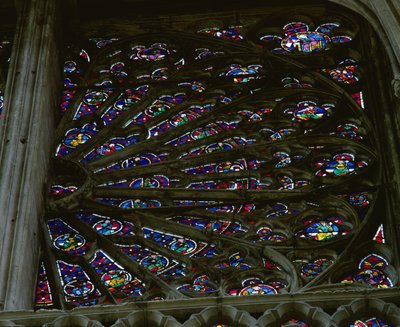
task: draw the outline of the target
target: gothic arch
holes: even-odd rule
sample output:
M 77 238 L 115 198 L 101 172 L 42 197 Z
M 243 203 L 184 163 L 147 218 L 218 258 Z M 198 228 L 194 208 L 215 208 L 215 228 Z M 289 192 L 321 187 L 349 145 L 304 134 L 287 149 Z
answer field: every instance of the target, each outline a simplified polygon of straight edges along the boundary
M 353 300 L 350 304 L 339 307 L 332 317 L 332 322 L 339 326 L 346 326 L 350 323 L 353 323 L 357 320 L 366 320 L 377 317 L 376 318 L 380 319 L 390 325 L 397 326 L 400 324 L 400 313 L 399 308 L 394 305 L 383 301 L 378 299 L 360 299 L 358 300 Z
M 277 327 L 292 320 L 296 320 L 304 322 L 308 325 L 313 326 L 330 326 L 330 316 L 320 308 L 311 306 L 305 303 L 297 302 L 290 302 L 288 303 L 283 303 L 272 309 L 267 310 L 258 320 L 260 326 L 271 326 Z
M 195 327 L 224 325 L 238 327 L 252 326 L 256 326 L 257 322 L 254 318 L 244 311 L 237 310 L 236 308 L 229 306 L 219 306 L 216 308 L 207 308 L 201 311 L 200 313 L 192 315 L 183 325 L 183 327 Z
M 181 327 L 182 325 L 176 321 L 173 317 L 169 317 L 165 316 L 161 313 L 156 311 L 136 311 L 138 312 L 133 312 L 126 317 L 118 320 L 112 327 L 139 327 L 147 325 L 157 327 Z

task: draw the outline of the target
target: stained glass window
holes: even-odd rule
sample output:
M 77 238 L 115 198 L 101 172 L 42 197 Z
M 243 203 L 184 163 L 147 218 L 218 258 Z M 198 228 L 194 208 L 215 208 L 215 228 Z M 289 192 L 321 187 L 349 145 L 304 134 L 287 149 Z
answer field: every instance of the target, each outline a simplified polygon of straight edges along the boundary
M 348 326 L 352 327 L 390 327 L 392 326 L 388 324 L 382 320 L 374 317 L 375 318 L 372 318 L 364 320 L 358 320 Z
M 377 216 L 376 208 L 381 158 L 377 151 L 370 104 L 364 101 L 363 81 L 367 68 L 359 59 L 364 48 L 357 38 L 361 32 L 355 20 L 333 14 L 326 17 L 305 16 L 300 20 L 282 15 L 273 19 L 267 14 L 246 19 L 203 22 L 152 33 L 145 29 L 131 35 L 93 36 L 67 46 L 64 67 L 64 85 L 58 110 L 57 144 L 53 152 L 53 172 L 49 185 L 45 237 L 47 258 L 40 265 L 36 298 L 36 308 L 55 307 L 53 292 L 62 290 L 62 303 L 68 308 L 104 303 L 209 296 L 277 296 L 305 291 L 306 287 L 336 284 L 343 288 L 389 288 L 396 285 L 391 260 L 382 248 L 390 243 L 383 233 L 384 214 Z M 292 319 L 281 326 L 308 326 L 304 321 Z M 350 247 L 355 250 L 351 263 L 348 256 Z

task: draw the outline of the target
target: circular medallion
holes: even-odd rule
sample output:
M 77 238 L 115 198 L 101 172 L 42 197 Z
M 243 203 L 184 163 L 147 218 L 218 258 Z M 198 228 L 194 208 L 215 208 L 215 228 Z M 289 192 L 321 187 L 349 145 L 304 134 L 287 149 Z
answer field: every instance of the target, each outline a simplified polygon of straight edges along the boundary
M 134 188 L 159 188 L 160 186 L 160 182 L 155 178 L 138 178 L 134 180 L 129 184 L 129 187 Z
M 84 246 L 86 242 L 84 238 L 80 234 L 72 233 L 69 233 L 58 236 L 54 241 L 54 246 L 58 249 L 64 251 L 72 251 L 77 250 Z
M 289 52 L 309 53 L 313 52 L 317 52 L 323 50 L 327 48 L 331 40 L 327 35 L 317 32 L 298 32 L 300 33 L 295 33 L 288 36 L 282 40 L 281 44 L 282 48 Z
M 108 94 L 104 92 L 99 92 L 93 91 L 95 92 L 90 92 L 85 95 L 83 100 L 87 105 L 91 105 L 96 106 L 100 105 L 107 100 L 108 96 Z
M 121 231 L 123 227 L 122 223 L 116 220 L 112 219 L 102 219 L 93 225 L 93 229 L 97 231 L 99 234 L 106 235 L 111 235 L 116 234 L 120 231 Z
M 90 135 L 83 133 L 82 133 L 77 129 L 76 129 L 67 134 L 64 143 L 67 147 L 74 148 L 80 145 L 81 144 L 83 144 L 88 141 L 91 137 Z
M 173 242 L 169 245 L 171 249 L 172 250 L 178 253 L 182 254 L 186 254 L 191 253 L 195 250 L 197 246 L 195 242 L 191 240 L 185 239 L 180 239 Z
M 274 294 L 277 294 L 277 291 L 272 287 L 267 285 L 261 284 L 257 284 L 259 285 L 255 285 L 249 286 L 244 288 L 240 291 L 239 296 L 254 295 Z
M 127 284 L 128 283 L 132 280 L 132 277 L 127 271 L 123 270 L 116 269 L 114 270 L 110 270 L 102 275 L 101 278 L 102 282 L 104 283 L 107 288 L 117 288 Z
M 296 119 L 304 121 L 321 119 L 329 116 L 327 111 L 323 108 L 318 106 L 311 105 L 307 104 L 309 105 L 302 106 L 294 112 L 294 115 Z
M 143 48 L 137 51 L 136 55 L 138 59 L 140 59 L 148 61 L 157 61 L 162 60 L 169 54 L 168 50 L 160 46 L 152 46 L 148 48 Z
M 77 66 L 77 65 L 75 61 L 66 61 L 64 64 L 64 72 L 67 73 L 71 73 L 75 71 Z
M 153 273 L 157 273 L 163 270 L 168 266 L 169 262 L 169 261 L 166 257 L 159 255 L 151 255 L 146 257 L 140 261 L 140 265 L 142 265 L 146 267 Z
M 90 281 L 86 281 L 74 280 L 65 285 L 64 288 L 64 292 L 67 296 L 74 297 L 83 297 L 87 296 L 94 291 L 95 287 Z
M 353 172 L 357 167 L 356 163 L 354 161 L 340 160 L 335 160 L 328 162 L 325 169 L 328 174 L 336 176 L 342 176 L 347 175 Z
M 312 238 L 317 241 L 327 241 L 331 239 L 339 236 L 339 227 L 333 223 L 324 221 L 314 222 L 310 227 L 309 226 L 306 230 L 306 235 L 311 238 Z

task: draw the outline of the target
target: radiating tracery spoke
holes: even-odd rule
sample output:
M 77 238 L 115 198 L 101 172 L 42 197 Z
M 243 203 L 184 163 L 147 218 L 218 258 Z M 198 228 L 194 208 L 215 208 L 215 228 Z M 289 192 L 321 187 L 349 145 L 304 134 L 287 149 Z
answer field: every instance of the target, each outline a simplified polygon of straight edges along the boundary
M 207 296 L 242 296 L 275 295 L 299 291 L 309 283 L 317 284 L 336 264 L 347 245 L 363 228 L 362 220 L 368 219 L 375 200 L 376 173 L 379 160 L 372 144 L 373 133 L 367 114 L 347 92 L 361 99 L 359 63 L 348 56 L 338 61 L 330 52 L 352 44 L 352 33 L 343 35 L 340 22 L 322 22 L 316 26 L 297 21 L 284 24 L 282 35 L 270 34 L 270 27 L 261 28 L 256 36 L 246 34 L 252 29 L 237 25 L 205 26 L 193 32 L 140 36 L 125 40 L 113 39 L 91 39 L 87 48 L 67 58 L 64 68 L 65 81 L 54 161 L 55 173 L 51 182 L 50 213 L 47 220 L 47 239 L 58 266 L 58 286 L 63 288 L 65 303 L 68 307 L 142 299 L 147 300 Z M 345 276 L 335 276 L 335 281 L 347 286 L 358 282 L 378 287 L 393 287 L 393 281 L 386 271 L 390 264 L 381 254 L 371 254 Z M 46 276 L 50 273 L 46 262 L 41 268 L 36 307 L 49 307 L 53 299 L 42 294 L 51 287 Z M 331 60 L 330 66 L 317 54 L 323 51 Z M 287 324 L 305 325 L 303 321 L 291 320 Z M 308 59 L 316 60 L 310 69 Z

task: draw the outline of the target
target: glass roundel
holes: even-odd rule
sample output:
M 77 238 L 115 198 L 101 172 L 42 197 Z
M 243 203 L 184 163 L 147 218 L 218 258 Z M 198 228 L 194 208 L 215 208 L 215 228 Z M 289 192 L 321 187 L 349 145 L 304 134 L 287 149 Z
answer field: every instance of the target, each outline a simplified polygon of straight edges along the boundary
M 358 51 L 349 38 L 340 43 L 339 22 L 320 23 L 315 30 L 303 22 L 288 22 L 283 29 L 283 37 L 256 37 L 249 32 L 261 35 L 270 27 L 230 25 L 210 26 L 191 31 L 132 36 L 128 39 L 89 38 L 83 50 L 71 46 L 64 65 L 64 89 L 59 113 L 60 119 L 53 161 L 54 173 L 49 183 L 49 207 L 45 233 L 48 247 L 56 261 L 53 266 L 46 257 L 39 269 L 36 308 L 69 307 L 178 298 L 216 296 L 275 296 L 300 291 L 310 282 L 318 286 L 341 262 L 341 255 L 357 235 L 366 229 L 364 222 L 379 224 L 371 218 L 375 202 L 375 187 L 379 159 L 371 139 L 372 132 L 368 114 L 351 95 L 362 90 L 355 60 L 338 58 L 330 52 L 337 44 Z M 346 268 L 348 273 L 336 278 L 343 287 L 393 287 L 396 279 L 390 275 L 390 262 L 377 250 L 375 254 Z M 344 79 L 335 68 L 325 66 L 327 57 L 339 67 L 351 65 L 351 82 L 342 83 Z M 264 45 L 278 40 L 285 57 L 278 51 L 265 51 Z M 297 59 L 305 66 L 300 77 L 297 72 Z M 51 292 L 61 289 L 64 298 L 54 297 Z M 317 53 L 323 50 L 324 60 Z

